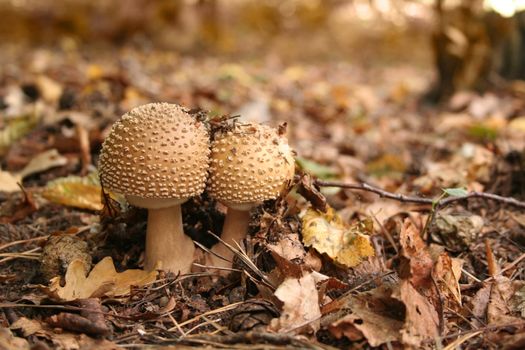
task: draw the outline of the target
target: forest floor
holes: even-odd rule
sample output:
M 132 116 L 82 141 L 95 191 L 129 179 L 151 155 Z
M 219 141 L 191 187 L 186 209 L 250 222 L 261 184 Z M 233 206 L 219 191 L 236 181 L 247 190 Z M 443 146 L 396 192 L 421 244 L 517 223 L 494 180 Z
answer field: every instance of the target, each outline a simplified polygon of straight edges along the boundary
M 286 63 L 271 55 L 254 59 L 183 56 L 173 52 L 124 48 L 113 51 L 83 51 L 66 43 L 57 48 L 24 50 L 8 45 L 2 51 L 0 77 L 0 275 L 0 349 L 121 349 L 149 345 L 235 349 L 312 349 L 479 348 L 517 349 L 525 347 L 525 83 L 515 82 L 493 93 L 457 93 L 445 106 L 426 105 L 422 97 L 432 82 L 431 68 L 408 62 L 381 64 L 339 61 Z M 240 119 L 277 126 L 286 122 L 287 136 L 297 155 L 296 185 L 287 197 L 264 205 L 253 213 L 249 236 L 237 251 L 236 270 L 227 277 L 217 277 L 210 268 L 182 276 L 142 272 L 146 211 L 129 207 L 119 198 L 102 203 L 96 168 L 99 151 L 112 123 L 132 107 L 154 101 L 166 101 L 208 111 L 211 116 L 240 115 Z M 204 195 L 183 205 L 185 232 L 206 247 L 216 243 L 209 233 L 220 234 L 225 209 Z M 68 264 L 79 256 L 96 269 L 86 278 L 83 264 Z M 108 255 L 118 272 L 129 270 L 125 278 L 115 272 Z

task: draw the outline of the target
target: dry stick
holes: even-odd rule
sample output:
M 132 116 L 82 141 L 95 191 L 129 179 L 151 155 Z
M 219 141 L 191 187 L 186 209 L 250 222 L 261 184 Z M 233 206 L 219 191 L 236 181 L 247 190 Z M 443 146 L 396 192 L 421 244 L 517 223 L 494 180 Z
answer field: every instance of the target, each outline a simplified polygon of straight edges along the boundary
M 44 240 L 48 238 L 49 236 L 47 235 L 45 236 L 41 236 L 33 238 L 21 240 L 14 241 L 4 244 L 0 246 L 0 250 L 4 250 L 5 249 L 19 244 L 23 244 L 32 242 Z
M 478 198 L 494 200 L 503 203 L 513 206 L 525 209 L 525 202 L 516 199 L 511 197 L 505 197 L 490 193 L 480 192 L 474 191 L 462 196 L 454 196 L 435 200 L 437 199 L 428 198 L 392 193 L 366 183 L 353 184 L 334 181 L 326 181 L 317 179 L 313 182 L 320 187 L 336 187 L 357 190 L 366 191 L 378 194 L 381 197 L 407 203 L 411 203 L 433 205 L 437 208 L 443 207 L 457 201 L 467 200 L 473 198 Z
M 38 305 L 28 304 L 6 303 L 0 303 L 0 309 L 5 308 L 26 308 L 49 309 L 54 309 L 72 311 L 82 311 L 100 314 L 106 316 L 128 320 L 135 321 L 136 319 L 132 317 L 113 314 L 94 309 L 87 309 L 85 308 L 66 305 Z

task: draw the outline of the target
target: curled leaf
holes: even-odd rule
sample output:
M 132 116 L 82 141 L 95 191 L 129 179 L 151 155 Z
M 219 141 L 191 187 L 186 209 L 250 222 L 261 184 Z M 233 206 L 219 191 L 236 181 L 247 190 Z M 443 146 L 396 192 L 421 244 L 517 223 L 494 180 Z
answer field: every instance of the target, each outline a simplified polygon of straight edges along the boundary
M 349 267 L 353 267 L 359 264 L 365 258 L 374 255 L 374 250 L 366 233 L 370 233 L 370 228 L 368 228 L 364 222 L 359 222 L 352 225 L 346 224 L 333 208 L 328 207 L 327 213 L 322 213 L 310 208 L 306 211 L 302 218 L 303 238 L 303 243 L 314 248 L 320 253 L 324 253 L 338 263 Z

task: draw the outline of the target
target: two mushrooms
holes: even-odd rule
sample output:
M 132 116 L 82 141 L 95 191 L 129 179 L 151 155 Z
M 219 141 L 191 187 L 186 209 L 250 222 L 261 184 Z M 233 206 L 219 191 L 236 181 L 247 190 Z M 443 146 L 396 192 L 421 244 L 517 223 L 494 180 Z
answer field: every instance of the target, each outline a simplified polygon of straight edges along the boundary
M 294 175 L 294 162 L 293 153 L 287 142 L 286 138 L 270 127 L 256 124 L 235 124 L 227 130 L 216 132 L 211 142 L 208 126 L 195 118 L 178 105 L 166 103 L 151 103 L 132 109 L 114 124 L 103 145 L 99 161 L 99 172 L 102 185 L 108 189 L 125 195 L 131 205 L 148 209 L 148 216 L 145 257 L 145 268 L 149 271 L 158 267 L 177 273 L 186 273 L 190 271 L 193 261 L 195 247 L 192 240 L 184 234 L 180 205 L 192 197 L 200 195 L 206 187 L 210 195 L 228 208 L 221 239 L 228 244 L 239 241 L 246 235 L 251 209 L 266 200 L 276 198 Z M 230 261 L 234 255 L 225 245 L 218 243 L 212 249 L 213 253 Z M 226 267 L 232 264 L 213 255 L 209 258 L 215 267 Z

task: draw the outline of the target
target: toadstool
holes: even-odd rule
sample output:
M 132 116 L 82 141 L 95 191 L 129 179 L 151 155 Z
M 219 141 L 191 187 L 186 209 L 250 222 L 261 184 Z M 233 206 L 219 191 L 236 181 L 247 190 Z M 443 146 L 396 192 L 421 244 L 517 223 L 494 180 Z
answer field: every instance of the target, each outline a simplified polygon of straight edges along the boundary
M 221 237 L 224 242 L 231 245 L 246 236 L 250 218 L 250 210 L 266 200 L 277 198 L 290 180 L 293 178 L 295 167 L 293 152 L 289 146 L 286 138 L 271 127 L 257 124 L 235 124 L 228 130 L 220 131 L 215 134 L 211 149 L 210 176 L 207 189 L 211 196 L 226 206 L 228 210 L 225 220 Z M 224 244 L 216 244 L 211 250 L 215 255 L 210 256 L 212 264 L 217 267 L 231 267 L 232 251 Z M 219 259 L 216 255 L 228 260 Z
M 201 194 L 205 188 L 209 161 L 209 133 L 206 125 L 190 115 L 181 106 L 165 103 L 152 103 L 137 107 L 125 114 L 113 126 L 103 145 L 99 161 L 99 171 L 102 186 L 117 193 L 124 194 L 130 204 L 148 209 L 148 217 L 145 254 L 145 268 L 152 271 L 160 261 L 162 269 L 174 272 L 186 273 L 190 271 L 193 260 L 194 248 L 193 241 L 183 233 L 183 229 L 180 205 L 193 196 Z

